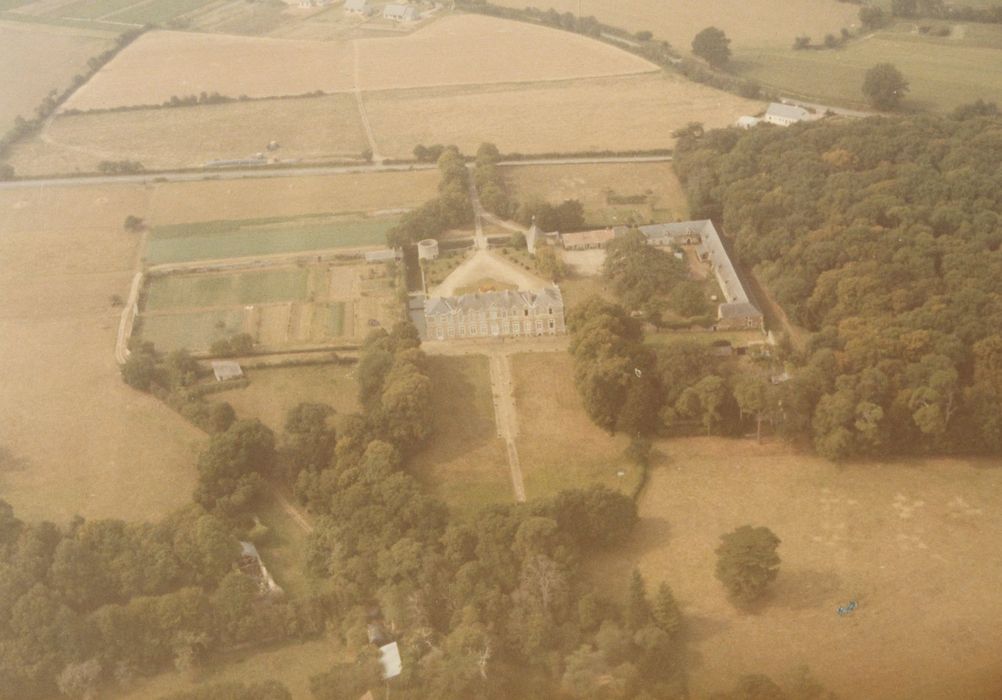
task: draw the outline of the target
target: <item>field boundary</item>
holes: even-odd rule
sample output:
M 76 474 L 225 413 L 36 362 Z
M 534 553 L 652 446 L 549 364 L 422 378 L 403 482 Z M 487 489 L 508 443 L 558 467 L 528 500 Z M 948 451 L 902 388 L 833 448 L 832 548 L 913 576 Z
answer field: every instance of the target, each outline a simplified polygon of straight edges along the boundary
M 132 336 L 135 320 L 138 315 L 138 299 L 144 280 L 144 273 L 140 271 L 134 275 L 130 289 L 129 296 L 122 313 L 117 334 L 115 350 L 115 358 L 119 365 L 125 365 L 131 353 L 128 347 L 128 342 Z

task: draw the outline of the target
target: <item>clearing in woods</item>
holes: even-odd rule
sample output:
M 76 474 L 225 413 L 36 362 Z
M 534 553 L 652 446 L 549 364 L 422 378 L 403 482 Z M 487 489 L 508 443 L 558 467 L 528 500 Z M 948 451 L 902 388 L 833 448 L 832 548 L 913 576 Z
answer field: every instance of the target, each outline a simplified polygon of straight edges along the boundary
M 346 95 L 333 95 L 315 99 L 276 99 L 197 106 L 58 115 L 41 134 L 15 145 L 8 160 L 20 175 L 31 176 L 58 173 L 96 172 L 100 161 L 136 160 L 150 171 L 199 167 L 210 161 L 251 158 L 260 153 L 271 159 L 319 161 L 359 158 L 368 145 L 354 97 Z M 278 144 L 277 150 L 267 150 L 271 141 Z
M 521 201 L 537 197 L 554 204 L 570 199 L 579 200 L 584 207 L 586 221 L 589 226 L 606 226 L 636 221 L 642 223 L 688 219 L 688 207 L 685 196 L 671 163 L 660 163 L 589 164 L 583 165 L 544 165 L 504 166 L 503 173 L 514 196 Z M 630 198 L 630 203 L 618 203 L 617 198 Z
M 689 52 L 693 37 L 707 26 L 715 26 L 723 30 L 732 41 L 731 49 L 735 51 L 745 46 L 767 46 L 790 47 L 797 35 L 808 35 L 820 40 L 827 33 L 838 34 L 841 28 L 858 24 L 858 6 L 832 0 L 791 0 L 782 2 L 775 0 L 706 0 L 699 2 L 687 0 L 577 0 L 549 0 L 541 6 L 582 16 L 593 16 L 610 25 L 633 31 L 651 31 L 657 39 L 667 40 L 680 52 Z M 494 4 L 521 9 L 527 6 L 525 0 L 492 0 Z
M 997 551 L 1002 532 L 1002 516 L 991 495 L 1002 489 L 1002 472 L 994 462 L 957 459 L 938 459 L 838 465 L 780 444 L 710 438 L 686 438 L 660 442 L 656 447 L 664 455 L 639 502 L 641 521 L 629 544 L 591 564 L 592 577 L 607 594 L 625 595 L 631 569 L 639 566 L 650 591 L 667 580 L 681 606 L 692 647 L 702 662 L 691 669 L 692 692 L 697 698 L 733 686 L 739 675 L 763 673 L 778 680 L 798 665 L 806 663 L 824 686 L 844 698 L 990 698 L 1002 696 L 998 651 L 1002 644 L 1002 599 L 996 590 L 1002 567 Z M 780 572 L 766 600 L 752 613 L 741 613 L 728 602 L 714 572 L 719 535 L 745 524 L 768 526 L 782 540 Z M 836 608 L 855 598 L 860 607 L 848 617 L 838 617 Z
M 474 511 L 492 503 L 510 503 L 513 499 L 505 444 L 497 435 L 487 357 L 480 355 L 464 356 L 431 356 L 427 358 L 429 376 L 433 385 L 432 409 L 433 435 L 431 442 L 412 459 L 410 468 L 417 478 L 429 486 L 433 493 L 461 511 Z
M 540 153 L 667 148 L 673 145 L 672 131 L 697 120 L 709 129 L 732 124 L 740 115 L 760 112 L 763 104 L 699 85 L 671 73 L 547 83 L 379 92 L 366 95 L 365 104 L 380 152 L 391 157 L 410 157 L 415 144 L 453 143 L 470 154 L 488 137 L 504 152 Z
M 244 95 L 255 97 L 361 90 L 403 89 L 446 85 L 544 81 L 641 73 L 659 70 L 653 64 L 616 48 L 577 35 L 523 23 L 471 15 L 447 16 L 407 37 L 356 40 L 327 42 L 154 31 L 141 36 L 65 103 L 65 109 L 91 109 L 160 104 L 172 97 L 216 92 L 233 97 Z M 157 70 L 157 81 L 147 80 L 150 70 Z M 358 85 L 356 81 L 355 47 L 358 51 Z
M 41 101 L 53 89 L 61 92 L 70 86 L 72 78 L 86 69 L 87 60 L 112 47 L 113 33 L 24 23 L 0 21 L 0 133 L 6 132 L 13 124 L 15 117 L 31 118 Z M 32 76 L 29 81 L 24 76 Z
M 573 358 L 567 353 L 517 353 L 510 357 L 519 430 L 516 441 L 528 500 L 550 497 L 564 489 L 585 488 L 596 482 L 632 495 L 640 480 L 640 470 L 625 458 L 624 453 L 630 440 L 622 434 L 611 436 L 593 424 L 586 414 L 573 380 Z

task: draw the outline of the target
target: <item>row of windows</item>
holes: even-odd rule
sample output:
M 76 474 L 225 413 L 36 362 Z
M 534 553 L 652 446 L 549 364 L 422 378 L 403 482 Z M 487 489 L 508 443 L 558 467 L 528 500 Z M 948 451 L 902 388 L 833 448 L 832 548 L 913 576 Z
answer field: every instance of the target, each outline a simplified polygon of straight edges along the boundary
M 556 333 L 556 324 L 553 319 L 546 323 L 542 320 L 536 320 L 534 324 L 529 321 L 523 324 L 517 321 L 489 324 L 472 325 L 468 327 L 464 324 L 460 324 L 458 328 L 450 325 L 447 329 L 442 325 L 435 325 L 434 334 L 438 339 L 443 339 L 447 334 L 449 338 L 456 337 L 482 337 L 506 335 L 520 336 L 523 332 L 528 335 L 533 333 L 533 328 L 538 336 L 547 331 L 551 333 Z
M 479 320 L 483 320 L 488 317 L 492 320 L 499 318 L 499 312 L 493 308 L 487 316 L 484 312 L 468 312 L 466 316 L 466 321 Z M 501 309 L 500 314 L 501 319 L 508 318 L 508 313 L 506 309 Z M 440 314 L 438 317 L 440 321 L 444 321 L 449 318 L 449 314 Z M 522 317 L 530 317 L 530 309 L 523 309 Z M 553 314 L 553 308 L 548 306 L 546 314 L 552 316 Z M 533 317 L 543 313 L 542 309 L 533 311 Z M 512 318 L 518 316 L 517 310 L 513 309 L 511 313 Z M 463 314 L 458 315 L 461 319 Z

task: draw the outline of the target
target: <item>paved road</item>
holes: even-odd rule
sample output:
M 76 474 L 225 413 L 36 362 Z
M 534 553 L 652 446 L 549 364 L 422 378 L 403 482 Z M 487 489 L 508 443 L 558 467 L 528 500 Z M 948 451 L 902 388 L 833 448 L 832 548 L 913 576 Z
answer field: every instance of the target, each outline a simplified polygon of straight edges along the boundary
M 273 178 L 380 172 L 398 172 L 416 170 L 432 170 L 438 166 L 433 163 L 409 163 L 397 164 L 375 163 L 362 163 L 355 165 L 324 166 L 320 165 L 289 168 L 252 168 L 205 170 L 190 172 L 163 172 L 122 175 L 61 177 L 17 180 L 0 182 L 0 189 L 10 189 L 48 187 L 72 187 L 76 186 L 131 183 L 142 184 L 157 182 L 192 182 L 206 180 L 233 180 L 255 178 Z M 537 159 L 516 161 L 502 161 L 500 165 L 554 165 L 667 162 L 672 160 L 671 156 L 637 156 L 633 157 L 605 157 Z

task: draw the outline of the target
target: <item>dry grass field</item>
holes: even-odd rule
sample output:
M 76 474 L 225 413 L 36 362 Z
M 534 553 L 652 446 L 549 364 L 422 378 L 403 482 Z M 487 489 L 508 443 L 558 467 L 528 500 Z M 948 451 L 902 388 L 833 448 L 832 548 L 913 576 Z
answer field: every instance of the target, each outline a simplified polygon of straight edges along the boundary
M 258 418 L 277 433 L 283 431 L 287 412 L 302 402 L 325 403 L 332 406 L 341 415 L 353 413 L 361 410 L 357 399 L 358 389 L 353 366 L 319 365 L 299 367 L 249 369 L 245 375 L 251 380 L 247 388 L 231 390 L 210 395 L 208 400 L 225 400 L 233 406 L 238 416 L 245 418 Z
M 631 544 L 593 564 L 593 576 L 610 589 L 624 594 L 630 571 L 639 566 L 651 588 L 667 580 L 681 605 L 694 651 L 691 688 L 696 698 L 731 686 L 740 674 L 765 673 L 777 679 L 802 662 L 809 665 L 819 680 L 840 697 L 884 699 L 996 698 L 1002 696 L 1002 669 L 997 661 L 1002 642 L 1002 597 L 997 593 L 1002 564 L 997 552 L 1002 532 L 1002 473 L 997 462 L 942 459 L 838 466 L 780 445 L 692 437 L 660 443 L 665 459 L 656 467 L 640 502 L 641 522 Z M 714 573 L 718 536 L 744 524 L 768 526 L 782 539 L 780 573 L 767 600 L 752 612 L 739 612 L 727 601 Z M 859 607 L 851 616 L 838 617 L 836 607 L 856 598 Z
M 515 197 L 521 200 L 538 197 L 555 204 L 568 199 L 576 199 L 584 205 L 586 221 L 591 225 L 608 225 L 627 222 L 633 219 L 647 223 L 652 220 L 667 221 L 687 218 L 688 207 L 685 195 L 670 162 L 661 163 L 506 166 L 503 173 Z M 647 195 L 647 204 L 619 205 L 608 202 L 609 194 L 625 197 Z
M 249 158 L 260 152 L 282 160 L 319 161 L 358 157 L 368 146 L 354 98 L 346 94 L 313 99 L 281 99 L 166 109 L 149 109 L 104 113 L 57 116 L 42 134 L 14 147 L 8 160 L 20 175 L 30 176 L 57 173 L 96 172 L 99 162 L 105 160 L 137 160 L 150 170 L 159 170 L 198 167 L 211 160 Z M 277 141 L 280 147 L 271 153 L 266 150 L 270 141 Z
M 667 40 L 679 50 L 688 52 L 694 35 L 708 26 L 715 26 L 723 30 L 732 40 L 732 49 L 736 50 L 744 46 L 791 46 L 795 36 L 807 34 L 821 39 L 827 32 L 837 34 L 841 28 L 858 24 L 858 6 L 829 0 L 791 0 L 787 2 L 772 0 L 707 0 L 700 2 L 685 0 L 548 0 L 535 5 L 585 16 L 592 15 L 611 25 L 634 31 L 652 31 L 657 38 Z M 520 8 L 526 7 L 526 0 L 492 0 L 498 5 Z
M 433 410 L 434 431 L 431 443 L 411 460 L 410 469 L 432 492 L 460 511 L 478 509 L 490 503 L 508 503 L 514 499 L 508 467 L 505 444 L 497 435 L 487 357 L 481 356 L 467 356 L 449 357 L 433 356 L 428 358 L 429 373 L 434 385 Z
M 0 444 L 20 461 L 19 468 L 0 473 L 0 496 L 12 503 L 22 517 L 65 520 L 77 513 L 89 517 L 155 518 L 189 501 L 195 478 L 195 458 L 205 436 L 152 397 L 136 392 L 122 383 L 113 353 L 120 309 L 111 307 L 109 296 L 127 294 L 136 259 L 138 238 L 121 230 L 122 216 L 145 198 L 141 187 L 84 187 L 62 190 L 0 190 L 0 261 L 0 362 L 5 367 L 0 397 Z
M 318 90 L 333 91 L 349 90 L 353 87 L 351 46 L 335 42 L 311 42 L 240 36 L 154 31 L 144 35 L 122 52 L 75 94 L 64 106 L 82 110 L 123 106 L 160 104 L 173 96 L 196 95 L 204 91 L 237 97 L 243 94 L 253 97 L 302 94 Z
M 567 353 L 514 354 L 511 359 L 514 392 L 519 424 L 519 433 L 516 440 L 528 499 L 549 497 L 564 489 L 584 488 L 596 482 L 631 494 L 639 479 L 639 470 L 624 458 L 623 453 L 630 440 L 621 434 L 612 437 L 592 423 L 586 414 L 573 380 L 573 358 Z
M 503 152 L 577 152 L 585 150 L 621 150 L 663 148 L 673 145 L 672 131 L 692 121 L 701 121 L 707 128 L 726 126 L 743 114 L 754 114 L 763 108 L 758 103 L 692 83 L 674 75 L 660 74 L 551 83 L 473 88 L 444 88 L 420 91 L 389 91 L 367 94 L 365 102 L 379 152 L 392 157 L 408 157 L 417 143 L 452 143 L 471 153 L 485 140 L 494 141 Z
M 630 53 L 583 36 L 534 25 L 478 15 L 448 15 L 410 35 L 393 39 L 364 39 L 358 41 L 360 85 L 367 90 L 378 90 L 441 86 L 545 81 L 654 72 L 659 70 L 656 66 Z
M 84 70 L 88 59 L 111 47 L 114 35 L 110 33 L 33 24 L 0 21 L 0 134 L 10 128 L 16 116 L 33 117 L 35 109 L 50 90 L 55 89 L 60 92 L 69 86 L 74 75 Z

